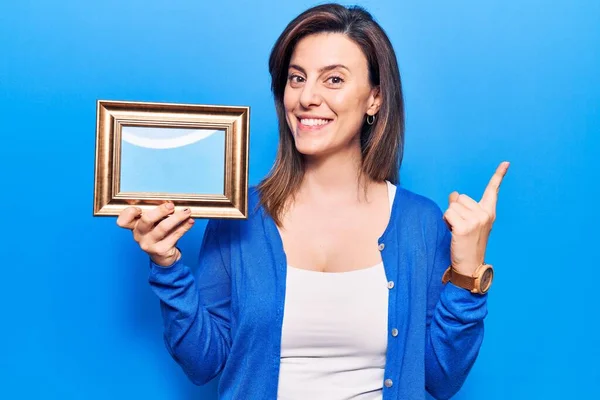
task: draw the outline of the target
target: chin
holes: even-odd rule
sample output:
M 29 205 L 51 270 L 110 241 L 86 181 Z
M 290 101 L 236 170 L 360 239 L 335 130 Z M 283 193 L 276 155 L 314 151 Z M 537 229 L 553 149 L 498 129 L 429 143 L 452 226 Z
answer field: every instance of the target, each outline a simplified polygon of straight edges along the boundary
M 296 149 L 301 155 L 306 156 L 312 157 L 321 155 L 327 152 L 325 151 L 327 150 L 320 148 L 322 147 L 317 147 L 313 146 L 300 144 L 296 143 Z
M 308 137 L 299 135 L 294 138 L 295 146 L 298 152 L 304 155 L 309 156 L 315 156 L 327 153 L 331 151 L 331 145 L 327 141 L 327 137 Z

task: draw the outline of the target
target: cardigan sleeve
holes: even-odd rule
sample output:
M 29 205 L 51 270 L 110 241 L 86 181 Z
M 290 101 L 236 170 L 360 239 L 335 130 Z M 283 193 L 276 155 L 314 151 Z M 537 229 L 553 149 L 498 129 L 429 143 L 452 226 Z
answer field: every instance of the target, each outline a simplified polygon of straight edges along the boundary
M 193 275 L 191 269 L 180 260 L 168 267 L 162 267 L 150 261 L 149 283 L 152 290 L 159 298 L 164 330 L 163 337 L 167 350 L 194 384 L 203 385 L 218 375 L 224 367 L 231 347 L 230 328 L 230 309 L 231 287 L 228 261 L 220 243 L 222 239 L 218 220 L 210 220 L 207 225 L 200 250 L 200 256 L 196 276 Z
M 444 272 L 451 263 L 450 254 L 451 233 L 443 219 L 441 212 L 438 208 L 437 221 L 437 231 L 433 264 L 428 290 L 427 328 L 425 357 L 426 381 L 426 390 L 437 399 L 448 399 L 455 395 L 462 386 L 477 358 L 484 337 L 484 319 L 487 314 L 487 295 L 473 294 L 466 290 L 456 286 L 450 282 L 445 285 L 441 281 Z

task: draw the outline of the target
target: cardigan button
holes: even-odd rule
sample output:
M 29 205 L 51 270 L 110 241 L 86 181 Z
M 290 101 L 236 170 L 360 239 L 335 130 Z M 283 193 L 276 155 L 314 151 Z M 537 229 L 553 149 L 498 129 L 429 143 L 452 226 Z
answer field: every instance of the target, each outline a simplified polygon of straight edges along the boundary
M 394 286 L 394 281 L 389 281 L 387 285 L 388 289 L 392 289 Z
M 397 330 L 399 329 L 393 328 L 391 331 L 391 335 L 394 337 L 398 336 L 399 331 Z
M 379 250 L 382 251 L 384 250 L 385 246 L 385 244 L 384 243 L 380 243 L 378 247 Z
M 393 383 L 394 382 L 390 379 L 386 379 L 384 382 L 384 385 L 388 388 L 392 387 Z

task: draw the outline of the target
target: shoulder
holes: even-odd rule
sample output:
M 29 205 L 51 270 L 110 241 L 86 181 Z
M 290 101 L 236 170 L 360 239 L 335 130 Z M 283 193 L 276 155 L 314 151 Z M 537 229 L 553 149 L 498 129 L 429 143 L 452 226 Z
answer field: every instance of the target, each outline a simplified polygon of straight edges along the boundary
M 426 196 L 407 189 L 402 187 L 398 186 L 396 192 L 392 214 L 392 218 L 396 226 L 400 231 L 412 236 L 417 235 L 423 237 L 427 240 L 439 240 L 438 236 L 442 234 L 446 226 L 443 216 L 443 212 L 439 205 L 432 199 Z
M 430 219 L 432 218 L 436 220 L 442 216 L 442 211 L 439 205 L 432 199 L 423 195 L 399 186 L 396 188 L 396 204 L 402 214 L 417 217 L 421 219 Z
M 435 249 L 442 243 L 450 237 L 448 235 L 449 231 L 447 225 L 444 219 L 442 210 L 438 204 L 432 199 L 426 196 L 397 186 L 395 202 L 395 208 L 392 212 L 392 217 L 395 229 L 398 234 L 401 246 L 415 246 L 422 249 L 424 254 L 431 256 L 435 253 Z

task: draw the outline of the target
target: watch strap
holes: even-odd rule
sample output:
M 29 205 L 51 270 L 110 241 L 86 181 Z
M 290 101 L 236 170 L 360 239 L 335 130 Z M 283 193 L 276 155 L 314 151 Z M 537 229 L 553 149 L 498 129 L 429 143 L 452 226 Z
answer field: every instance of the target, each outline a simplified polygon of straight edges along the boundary
M 451 276 L 450 281 L 454 284 L 458 286 L 468 290 L 471 291 L 475 288 L 475 278 L 470 276 L 460 274 L 453 269 L 451 269 Z
M 464 275 L 459 273 L 450 266 L 445 272 L 442 280 L 444 284 L 451 281 L 455 285 L 464 289 L 471 291 L 475 289 L 476 282 L 476 278 L 471 276 Z

